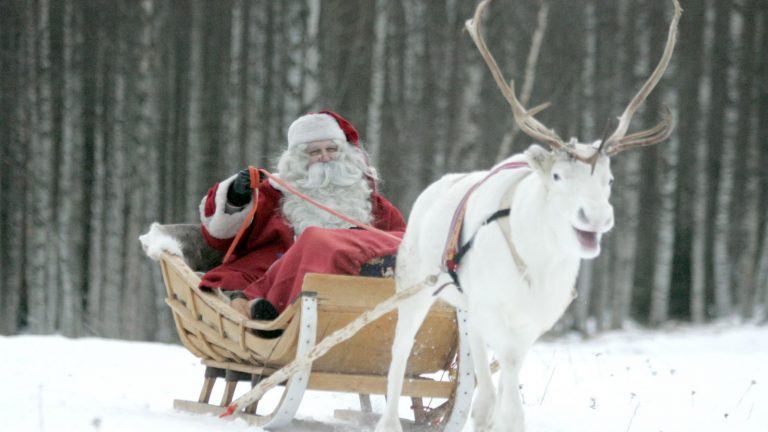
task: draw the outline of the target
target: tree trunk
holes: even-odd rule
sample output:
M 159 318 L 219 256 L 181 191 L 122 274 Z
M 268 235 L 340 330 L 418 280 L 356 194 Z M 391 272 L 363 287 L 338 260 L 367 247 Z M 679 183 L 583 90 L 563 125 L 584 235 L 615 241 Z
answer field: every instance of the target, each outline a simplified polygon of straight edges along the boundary
M 741 146 L 735 139 L 731 130 L 724 130 L 722 137 L 718 142 L 712 141 L 720 150 L 716 193 L 713 197 L 715 201 L 714 226 L 713 266 L 714 270 L 714 289 L 715 307 L 719 317 L 725 317 L 733 313 L 733 271 L 732 252 L 734 237 L 731 208 L 734 203 L 734 178 L 736 166 L 736 149 Z M 734 69 L 731 64 L 719 65 L 724 70 L 720 72 L 722 81 L 717 83 L 713 81 L 713 85 L 724 87 L 725 98 L 734 93 L 735 84 L 732 78 Z M 732 52 L 731 31 L 729 23 L 722 23 L 722 29 L 725 33 L 717 36 L 727 39 L 722 48 Z M 721 114 L 722 119 L 736 118 L 732 107 L 724 102 L 722 114 L 715 108 L 715 113 Z M 731 20 L 730 13 L 725 19 Z M 720 54 L 725 57 L 728 54 Z
M 93 222 L 96 173 L 93 168 L 96 164 L 96 117 L 98 73 L 94 59 L 98 56 L 100 40 L 97 38 L 98 32 L 89 30 L 99 28 L 100 20 L 100 7 L 94 3 L 83 3 L 82 8 L 83 43 L 82 47 L 84 59 L 82 63 L 81 83 L 83 102 L 81 106 L 82 128 L 81 166 L 91 168 L 80 171 L 80 192 L 82 197 L 79 207 L 79 223 L 82 228 L 80 235 L 78 259 L 79 259 L 79 288 L 83 296 L 87 296 L 90 288 L 89 283 L 92 269 L 93 253 L 92 247 L 93 233 Z
M 391 3 L 388 24 L 391 28 L 393 36 L 385 47 L 386 52 L 384 57 L 386 72 L 384 79 L 384 91 L 382 105 L 382 112 L 381 143 L 386 143 L 386 151 L 382 151 L 377 162 L 381 177 L 387 180 L 382 185 L 382 192 L 393 199 L 396 205 L 404 203 L 408 189 L 409 177 L 401 174 L 414 169 L 410 158 L 404 158 L 400 156 L 409 153 L 408 145 L 405 132 L 403 128 L 408 108 L 405 102 L 405 87 L 406 73 L 405 69 L 406 45 L 406 16 L 402 0 L 398 0 Z M 401 206 L 402 210 L 408 210 Z
M 611 328 L 618 329 L 630 318 L 634 268 L 636 260 L 635 254 L 637 245 L 638 223 L 640 172 L 640 152 L 631 152 L 623 156 L 622 162 L 613 176 L 619 179 L 619 187 L 614 189 L 618 225 L 615 233 L 608 238 L 613 237 L 615 259 L 613 269 L 616 276 L 613 285 L 613 310 Z M 621 93 L 631 94 L 643 84 L 634 78 L 635 61 L 638 55 L 635 42 L 637 9 L 634 2 L 626 2 L 621 13 L 621 38 L 623 49 L 619 50 L 620 54 L 621 67 L 618 74 L 621 79 Z M 617 107 L 626 101 L 616 101 Z
M 708 217 L 707 213 L 710 187 L 709 174 L 707 170 L 709 149 L 706 143 L 700 143 L 695 150 L 695 199 L 693 203 L 692 225 L 693 231 L 691 263 L 691 295 L 690 299 L 691 321 L 702 324 L 706 317 L 706 302 L 707 272 L 708 262 L 706 252 Z
M 762 238 L 760 248 L 757 254 L 758 261 L 757 282 L 757 288 L 761 293 L 762 299 L 755 305 L 762 305 L 764 323 L 768 318 L 768 175 L 761 175 L 759 218 L 759 226 L 761 230 L 760 238 Z M 768 80 L 761 80 L 758 89 L 757 137 L 768 137 Z M 761 40 L 757 47 L 768 47 L 768 6 L 764 2 L 761 12 Z M 760 167 L 768 166 L 768 141 L 763 139 L 760 145 Z M 758 59 L 758 76 L 768 76 L 768 58 L 764 55 Z
M 22 249 L 23 205 L 19 201 L 24 172 L 18 168 L 23 166 L 22 153 L 18 150 L 24 148 L 24 143 L 20 142 L 19 132 L 16 126 L 20 121 L 19 114 L 21 82 L 23 71 L 20 61 L 24 52 L 21 34 L 26 23 L 18 5 L 0 1 L 0 73 L 3 78 L 0 82 L 0 147 L 0 263 L 0 313 L 0 334 L 9 335 L 15 334 L 25 319 L 22 308 L 23 286 L 23 262 Z
M 203 180 L 207 188 L 226 174 L 227 144 L 225 137 L 225 126 L 223 122 L 223 114 L 226 104 L 226 80 L 229 61 L 231 14 L 231 0 L 205 4 L 204 10 L 207 15 L 203 21 L 202 46 L 203 44 L 202 94 L 201 123 L 203 127 L 201 131 L 202 143 L 202 171 L 198 174 Z
M 191 44 L 191 34 L 196 23 L 193 19 L 193 2 L 189 0 L 176 3 L 173 10 L 178 13 L 171 13 L 174 32 L 169 37 L 169 54 L 172 58 L 172 68 L 169 79 L 172 83 L 173 93 L 167 104 L 167 109 L 171 111 L 170 127 L 168 143 L 171 147 L 170 158 L 168 162 L 169 178 L 167 184 L 167 193 L 162 196 L 172 203 L 167 221 L 184 222 L 198 220 L 194 211 L 203 191 L 191 192 L 189 186 L 195 183 L 187 170 L 195 156 L 190 150 L 191 144 L 191 130 L 189 122 L 191 114 L 191 77 L 193 68 L 190 57 L 197 51 Z
M 592 294 L 591 290 L 594 284 L 594 260 L 588 261 L 582 260 L 578 278 L 576 282 L 576 287 L 578 295 L 574 303 L 574 315 L 575 329 L 587 336 L 593 332 L 590 326 L 590 312 L 591 298 Z
M 706 280 L 708 294 L 713 300 L 713 316 L 724 317 L 730 312 L 730 295 L 727 286 L 717 283 L 719 275 L 717 261 L 717 232 L 715 222 L 719 209 L 720 184 L 721 180 L 720 168 L 721 156 L 725 141 L 725 113 L 728 102 L 727 74 L 730 64 L 730 54 L 732 50 L 730 44 L 731 0 L 713 1 L 714 17 L 714 24 L 711 53 L 711 77 L 709 81 L 709 107 L 708 105 L 706 136 L 701 145 L 706 146 L 707 160 L 707 164 L 704 169 L 705 181 L 708 186 L 706 196 L 697 191 L 697 204 L 707 203 L 704 231 L 706 236 L 706 251 L 705 260 L 702 264 L 705 268 L 706 275 L 702 277 Z M 699 178 L 699 186 L 704 186 Z
M 677 185 L 676 190 L 673 269 L 670 296 L 670 313 L 677 318 L 691 318 L 691 303 L 697 303 L 696 307 L 703 311 L 703 298 L 699 295 L 692 295 L 691 288 L 692 224 L 692 210 L 695 187 L 694 178 L 695 150 L 699 143 L 699 125 L 700 113 L 699 90 L 703 64 L 703 33 L 706 4 L 700 1 L 684 1 L 682 5 L 685 9 L 686 19 L 680 21 L 680 44 L 684 49 L 677 50 L 675 54 L 678 63 L 677 90 L 679 105 L 676 133 L 679 139 L 678 154 L 678 164 L 676 168 Z
M 656 326 L 667 320 L 669 312 L 669 300 L 673 270 L 673 256 L 675 236 L 675 191 L 677 187 L 676 171 L 679 142 L 674 135 L 664 144 L 662 149 L 655 148 L 657 158 L 654 162 L 655 168 L 650 172 L 655 172 L 657 189 L 654 193 L 656 197 L 655 223 L 655 234 L 650 236 L 653 261 L 648 320 L 649 324 Z M 664 5 L 652 1 L 648 8 L 650 29 L 649 69 L 654 67 L 663 50 L 668 18 L 664 12 Z M 661 81 L 646 102 L 646 124 L 652 124 L 658 121 L 658 114 L 662 100 L 666 100 L 663 95 L 666 85 Z M 639 219 L 646 223 L 649 219 L 642 217 Z
M 191 197 L 190 199 L 193 204 L 197 204 L 211 185 L 200 172 L 208 168 L 203 165 L 204 143 L 202 120 L 203 116 L 202 107 L 205 102 L 203 95 L 203 56 L 204 50 L 202 24 L 204 17 L 204 6 L 202 0 L 192 0 L 191 9 L 189 70 L 184 72 L 187 74 L 189 93 L 189 107 L 187 123 L 188 136 L 187 165 L 187 176 L 190 180 L 187 184 L 186 194 Z M 195 221 L 199 221 L 199 214 L 195 211 Z
M 275 2 L 268 1 L 262 6 L 266 9 L 264 12 L 266 21 L 264 29 L 263 53 L 261 70 L 262 86 L 263 90 L 261 108 L 259 113 L 261 138 L 261 153 L 260 166 L 265 167 L 269 166 L 269 158 L 273 150 L 273 141 L 275 137 L 273 133 L 273 111 L 272 107 L 273 99 L 273 95 L 275 84 L 274 80 L 277 75 L 274 64 L 274 59 L 277 57 L 275 53 L 277 51 L 275 39 L 276 30 L 274 26 L 274 22 L 276 18 L 275 6 Z
M 245 108 L 246 95 L 242 91 L 243 85 L 242 80 L 246 79 L 246 75 L 241 69 L 243 62 L 242 58 L 247 50 L 247 46 L 243 44 L 243 35 L 247 20 L 245 4 L 247 1 L 235 0 L 232 5 L 231 28 L 229 48 L 229 59 L 227 72 L 224 76 L 228 78 L 221 81 L 225 83 L 226 95 L 223 119 L 222 148 L 217 156 L 223 160 L 222 173 L 235 173 L 249 164 L 242 157 L 242 147 L 240 140 L 243 136 L 241 129 L 244 125 L 243 120 Z
M 47 1 L 42 0 L 38 3 L 27 4 L 27 32 L 25 41 L 27 58 L 25 75 L 27 82 L 25 86 L 26 96 L 22 103 L 24 115 L 22 125 L 29 150 L 26 171 L 33 174 L 27 176 L 28 192 L 22 196 L 27 199 L 26 236 L 28 238 L 26 274 L 25 278 L 28 294 L 29 330 L 36 333 L 49 333 L 55 329 L 57 319 L 58 291 L 53 282 L 54 275 L 51 263 L 55 263 L 55 247 L 53 226 L 49 223 L 52 215 L 50 188 L 54 180 L 51 176 L 48 158 L 52 149 L 52 112 L 50 66 L 49 6 Z
M 372 161 L 377 164 L 379 156 L 381 139 L 382 107 L 384 94 L 385 58 L 385 50 L 387 41 L 388 11 L 388 6 L 389 2 L 385 0 L 376 0 L 375 5 L 374 32 L 374 41 L 372 58 L 371 95 L 368 107 L 367 118 L 367 149 Z
M 61 238 L 59 246 L 59 253 L 61 276 L 63 321 L 69 323 L 62 331 L 82 336 L 89 324 L 85 312 L 87 305 L 87 292 L 82 291 L 83 277 L 81 270 L 80 241 L 83 229 L 79 210 L 83 197 L 78 187 L 83 158 L 79 150 L 83 145 L 83 120 L 81 116 L 84 97 L 82 76 L 83 70 L 83 46 L 84 42 L 81 11 L 72 3 L 66 3 L 64 14 L 63 47 L 64 76 L 62 122 L 62 154 L 60 186 L 62 192 L 60 209 L 56 212 L 60 215 Z
M 738 158 L 734 189 L 743 192 L 736 196 L 736 205 L 732 210 L 732 221 L 738 221 L 734 247 L 733 264 L 737 270 L 734 282 L 741 316 L 748 319 L 755 314 L 755 276 L 758 247 L 758 210 L 759 206 L 758 175 L 762 167 L 758 166 L 759 157 L 757 129 L 754 113 L 756 95 L 755 76 L 757 59 L 765 55 L 761 49 L 756 49 L 757 26 L 756 19 L 758 13 L 757 0 L 747 0 L 743 5 L 743 24 L 741 31 L 739 70 L 745 72 L 740 75 L 738 85 L 738 115 L 736 141 L 743 150 L 741 154 L 747 156 Z
M 95 33 L 99 43 L 94 52 L 87 61 L 94 64 L 95 75 L 98 79 L 87 84 L 92 87 L 95 104 L 92 108 L 94 110 L 93 133 L 94 140 L 93 151 L 94 164 L 91 169 L 94 177 L 94 187 L 91 199 L 90 241 L 91 259 L 89 265 L 90 271 L 88 275 L 88 314 L 92 331 L 99 335 L 116 337 L 117 333 L 109 332 L 105 327 L 120 324 L 109 315 L 105 315 L 104 298 L 110 295 L 110 290 L 105 286 L 106 270 L 106 230 L 109 223 L 106 212 L 109 207 L 108 198 L 112 192 L 107 187 L 109 173 L 106 169 L 106 159 L 111 150 L 110 126 L 111 120 L 109 111 L 110 85 L 111 78 L 109 54 L 113 52 L 112 42 L 103 38 L 107 31 L 114 31 L 112 20 L 112 10 L 104 9 L 99 11 L 98 27 L 86 29 L 86 31 Z
M 157 16 L 157 4 L 152 0 L 144 0 L 137 12 L 139 29 L 138 38 L 133 58 L 137 59 L 135 98 L 129 109 L 136 118 L 132 135 L 137 145 L 129 155 L 132 177 L 131 181 L 135 185 L 128 194 L 129 210 L 123 245 L 126 259 L 126 282 L 123 286 L 122 315 L 124 336 L 130 339 L 144 340 L 154 338 L 157 325 L 157 317 L 161 310 L 157 309 L 158 293 L 150 275 L 158 277 L 156 264 L 150 262 L 139 254 L 140 248 L 137 238 L 156 216 L 157 200 L 157 167 L 152 163 L 157 160 L 154 154 L 157 144 L 157 129 L 155 120 L 158 116 L 156 95 L 157 86 L 155 81 L 157 44 L 155 20 Z

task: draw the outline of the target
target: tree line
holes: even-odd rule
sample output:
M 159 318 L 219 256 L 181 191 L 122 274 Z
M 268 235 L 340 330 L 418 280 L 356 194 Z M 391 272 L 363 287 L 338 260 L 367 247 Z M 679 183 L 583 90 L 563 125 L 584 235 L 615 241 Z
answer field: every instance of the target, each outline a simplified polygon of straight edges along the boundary
M 515 131 L 511 113 L 462 25 L 474 13 L 475 2 L 448 0 L 310 0 L 287 2 L 249 0 L 0 0 L 0 277 L 0 335 L 24 332 L 172 341 L 175 337 L 157 264 L 145 258 L 136 238 L 152 223 L 196 222 L 198 202 L 213 183 L 251 164 L 270 168 L 285 145 L 285 131 L 292 120 L 306 112 L 331 108 L 353 121 L 382 177 L 381 191 L 406 213 L 421 190 L 444 173 L 483 169 L 531 144 L 531 140 Z M 679 41 L 669 69 L 632 124 L 635 130 L 655 125 L 663 104 L 672 110 L 676 127 L 667 143 L 624 153 L 613 160 L 616 227 L 604 240 L 601 257 L 583 264 L 578 284 L 579 295 L 558 327 L 587 333 L 621 327 L 630 321 L 656 327 L 673 320 L 704 322 L 719 319 L 764 320 L 768 309 L 768 58 L 768 3 L 756 0 L 682 0 Z M 486 41 L 506 76 L 527 89 L 531 106 L 553 102 L 538 118 L 563 136 L 595 141 L 610 127 L 659 60 L 672 14 L 670 0 L 496 0 L 485 20 Z M 531 54 L 544 3 L 547 7 L 539 52 Z

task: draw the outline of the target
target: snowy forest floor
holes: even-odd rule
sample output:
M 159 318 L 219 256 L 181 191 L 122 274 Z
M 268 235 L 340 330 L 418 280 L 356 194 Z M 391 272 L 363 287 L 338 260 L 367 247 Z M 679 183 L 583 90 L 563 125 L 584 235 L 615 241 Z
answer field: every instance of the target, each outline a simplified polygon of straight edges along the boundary
M 537 343 L 527 358 L 520 378 L 529 432 L 589 431 L 593 432 L 768 431 L 768 327 L 716 325 L 698 328 L 677 328 L 662 332 L 632 331 L 609 333 L 587 341 L 571 336 Z M 3 431 L 91 431 L 236 432 L 257 430 L 239 419 L 229 423 L 211 416 L 183 413 L 172 408 L 173 398 L 195 400 L 202 382 L 203 366 L 181 346 L 99 339 L 68 339 L 57 336 L 26 336 L 0 337 L 0 383 L 4 384 L 0 399 Z M 293 431 L 352 431 L 361 429 L 333 419 L 333 409 L 358 409 L 358 399 L 356 395 L 316 392 L 307 392 L 297 415 L 299 421 L 285 429 Z M 382 412 L 384 398 L 372 397 L 374 412 Z M 218 402 L 224 384 L 217 383 L 212 400 Z M 408 411 L 409 400 L 402 399 L 401 415 Z M 237 395 L 246 390 L 243 383 Z M 267 397 L 278 397 L 273 391 Z

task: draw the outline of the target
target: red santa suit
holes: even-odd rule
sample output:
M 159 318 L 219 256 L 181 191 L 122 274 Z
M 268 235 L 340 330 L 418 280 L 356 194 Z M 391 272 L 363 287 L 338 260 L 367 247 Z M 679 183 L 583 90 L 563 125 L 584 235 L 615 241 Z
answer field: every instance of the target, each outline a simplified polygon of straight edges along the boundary
M 298 237 L 281 210 L 282 192 L 265 179 L 259 186 L 257 213 L 245 233 L 236 246 L 231 260 L 207 272 L 202 278 L 201 287 L 231 290 L 241 290 L 249 299 L 264 298 L 274 305 L 278 311 L 284 310 L 299 294 L 305 273 L 312 272 L 334 274 L 358 274 L 362 264 L 376 257 L 396 254 L 399 241 L 383 235 L 359 229 L 331 229 L 315 227 L 306 228 Z M 201 223 L 203 236 L 210 246 L 223 251 L 227 250 L 251 209 L 253 202 L 238 211 L 227 213 L 227 190 L 237 175 L 213 186 L 201 203 Z M 405 221 L 399 209 L 375 191 L 370 194 L 371 208 L 371 225 L 401 238 L 405 227 Z

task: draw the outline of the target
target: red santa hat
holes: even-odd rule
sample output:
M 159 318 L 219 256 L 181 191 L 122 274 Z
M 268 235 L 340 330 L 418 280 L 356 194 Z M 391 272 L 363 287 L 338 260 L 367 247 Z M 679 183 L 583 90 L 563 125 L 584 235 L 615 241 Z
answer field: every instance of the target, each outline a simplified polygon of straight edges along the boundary
M 288 144 L 290 149 L 298 144 L 317 141 L 337 139 L 346 141 L 352 145 L 359 147 L 359 139 L 358 132 L 351 123 L 337 113 L 330 111 L 322 111 L 315 113 L 309 113 L 298 118 L 291 124 L 288 130 Z

